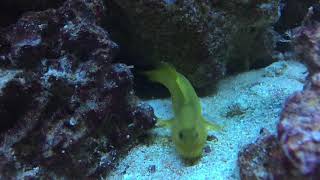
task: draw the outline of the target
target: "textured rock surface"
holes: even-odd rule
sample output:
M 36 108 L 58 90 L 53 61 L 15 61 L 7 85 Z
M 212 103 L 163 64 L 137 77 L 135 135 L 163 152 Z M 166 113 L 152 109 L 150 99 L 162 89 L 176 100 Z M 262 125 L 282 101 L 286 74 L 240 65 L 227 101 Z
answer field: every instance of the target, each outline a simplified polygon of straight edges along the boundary
M 186 0 L 182 1 L 152 0 L 135 1 L 115 0 L 106 1 L 107 12 L 110 17 L 106 26 L 110 29 L 112 35 L 121 46 L 121 59 L 130 59 L 130 64 L 138 65 L 154 64 L 160 61 L 168 61 L 174 65 L 177 69 L 187 77 L 198 90 L 207 89 L 215 85 L 217 81 L 227 73 L 265 65 L 272 61 L 271 54 L 273 46 L 273 32 L 270 25 L 276 21 L 278 4 L 277 0 L 251 1 L 204 1 Z
M 301 26 L 295 29 L 294 36 L 294 44 L 295 50 L 300 59 L 307 65 L 310 76 L 314 74 L 315 73 L 320 72 L 320 52 L 319 48 L 320 42 L 320 20 L 319 16 L 320 12 L 320 6 L 317 6 L 310 8 L 305 20 L 304 25 Z
M 317 91 L 313 90 L 306 90 L 297 93 L 290 97 L 287 102 L 281 115 L 281 120 L 278 126 L 278 134 L 282 149 L 290 161 L 296 167 L 304 174 L 314 174 L 319 172 L 320 164 L 320 100 L 319 96 L 320 94 L 319 89 Z
M 318 180 L 320 176 L 319 172 L 320 168 L 320 112 L 320 76 L 319 47 L 319 35 L 320 25 L 318 21 L 319 20 L 319 10 L 318 6 L 314 6 L 310 8 L 302 26 L 296 29 L 295 36 L 295 48 L 302 61 L 306 64 L 309 72 L 308 78 L 303 91 L 293 94 L 286 102 L 283 110 L 281 114 L 280 121 L 278 125 L 278 138 L 282 149 L 286 156 L 292 164 L 295 167 L 299 169 L 300 173 L 312 176 Z
M 155 124 L 155 119 L 152 108 L 144 104 L 137 104 L 132 88 L 133 82 L 133 76 L 129 67 L 124 64 L 113 62 L 113 58 L 118 50 L 117 44 L 110 40 L 109 34 L 99 26 L 103 17 L 104 7 L 101 0 L 70 0 L 59 8 L 36 12 L 25 13 L 16 23 L 0 30 L 0 137 L 0 179 L 6 179 L 14 177 L 18 179 L 29 178 L 38 178 L 43 179 L 59 177 L 59 179 L 65 177 L 81 178 L 88 177 L 95 178 L 107 172 L 111 169 L 122 148 L 134 140 L 136 136 L 144 133 Z
M 311 179 L 311 177 L 306 177 L 299 173 L 296 169 L 292 168 L 292 165 L 288 161 L 280 146 L 277 139 L 275 135 L 270 135 L 266 130 L 262 130 L 261 135 L 255 143 L 245 146 L 238 156 L 238 163 L 240 170 L 240 176 L 242 180 L 268 180 L 273 179 L 292 180 L 296 180 Z
M 288 18 L 292 21 L 285 21 L 289 24 L 281 24 L 287 28 L 298 26 L 292 22 L 296 21 L 303 24 L 303 25 L 293 30 L 293 45 L 296 53 L 299 59 L 306 64 L 309 73 L 303 91 L 297 92 L 290 96 L 285 103 L 277 129 L 278 133 L 278 137 L 271 135 L 265 135 L 259 138 L 256 143 L 246 146 L 239 155 L 238 161 L 240 168 L 240 173 L 241 179 L 319 179 L 320 175 L 319 171 L 320 165 L 320 85 L 319 41 L 320 24 L 319 26 L 319 6 L 315 5 L 307 11 L 306 3 L 307 4 L 313 1 L 287 1 L 287 8 L 290 7 L 292 12 L 284 11 L 289 14 L 283 14 L 283 19 Z M 294 8 L 304 9 L 306 16 L 302 17 L 302 11 L 295 9 L 297 12 L 296 16 L 286 17 L 293 13 Z M 273 76 L 275 73 L 267 73 Z

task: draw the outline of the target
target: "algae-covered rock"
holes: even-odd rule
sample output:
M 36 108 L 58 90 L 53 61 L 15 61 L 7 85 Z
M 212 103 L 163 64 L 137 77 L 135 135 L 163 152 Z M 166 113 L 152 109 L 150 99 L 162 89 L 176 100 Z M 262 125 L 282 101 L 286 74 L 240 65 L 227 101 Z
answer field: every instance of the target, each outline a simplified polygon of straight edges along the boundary
M 215 82 L 226 74 L 264 65 L 272 61 L 271 52 L 273 45 L 273 32 L 271 26 L 276 20 L 278 15 L 277 13 L 278 1 L 274 0 L 254 1 L 242 1 L 238 0 L 230 1 L 161 0 L 144 0 L 140 1 L 108 0 L 106 3 L 108 18 L 106 21 L 106 25 L 110 31 L 112 37 L 120 44 L 121 50 L 121 60 L 126 61 L 131 64 L 140 66 L 147 65 L 153 65 L 160 61 L 167 61 L 173 64 L 178 70 L 188 78 L 197 89 L 204 90 L 215 85 Z

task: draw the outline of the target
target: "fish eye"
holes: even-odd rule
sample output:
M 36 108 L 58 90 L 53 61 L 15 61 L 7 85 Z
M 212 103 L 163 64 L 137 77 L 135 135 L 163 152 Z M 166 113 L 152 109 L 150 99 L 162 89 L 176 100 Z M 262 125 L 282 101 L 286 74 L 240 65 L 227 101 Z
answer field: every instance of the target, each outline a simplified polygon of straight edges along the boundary
M 181 132 L 179 132 L 178 137 L 179 135 L 179 139 L 183 139 L 183 133 Z

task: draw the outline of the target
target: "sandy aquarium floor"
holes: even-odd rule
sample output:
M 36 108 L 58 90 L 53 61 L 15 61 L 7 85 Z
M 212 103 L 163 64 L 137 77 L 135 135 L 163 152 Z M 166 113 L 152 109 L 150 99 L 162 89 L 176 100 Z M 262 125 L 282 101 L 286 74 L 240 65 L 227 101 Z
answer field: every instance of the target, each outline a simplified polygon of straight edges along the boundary
M 152 130 L 153 139 L 151 143 L 138 145 L 134 148 L 121 160 L 116 168 L 106 179 L 190 179 L 224 179 L 239 179 L 239 169 L 237 165 L 237 156 L 239 151 L 247 144 L 254 142 L 259 135 L 261 128 L 267 128 L 271 133 L 276 133 L 276 124 L 279 118 L 279 114 L 286 98 L 294 92 L 302 89 L 307 70 L 302 64 L 292 61 L 279 61 L 265 68 L 244 73 L 224 79 L 219 83 L 217 92 L 211 96 L 201 98 L 202 105 L 204 116 L 209 120 L 216 122 L 224 127 L 224 130 L 220 132 L 209 132 L 217 139 L 207 142 L 204 155 L 196 164 L 191 166 L 184 163 L 180 158 L 174 149 L 174 145 L 170 139 L 170 130 L 160 128 Z M 153 99 L 147 101 L 154 109 L 158 118 L 172 118 L 171 99 Z

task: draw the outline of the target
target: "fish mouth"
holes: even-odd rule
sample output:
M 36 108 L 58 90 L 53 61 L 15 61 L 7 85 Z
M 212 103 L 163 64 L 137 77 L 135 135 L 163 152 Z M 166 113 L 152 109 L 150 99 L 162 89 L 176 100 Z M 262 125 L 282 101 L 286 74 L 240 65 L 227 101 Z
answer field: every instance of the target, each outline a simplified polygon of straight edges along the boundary
M 202 148 L 192 149 L 187 151 L 177 147 L 177 150 L 180 155 L 185 159 L 197 159 L 201 157 L 202 153 Z

